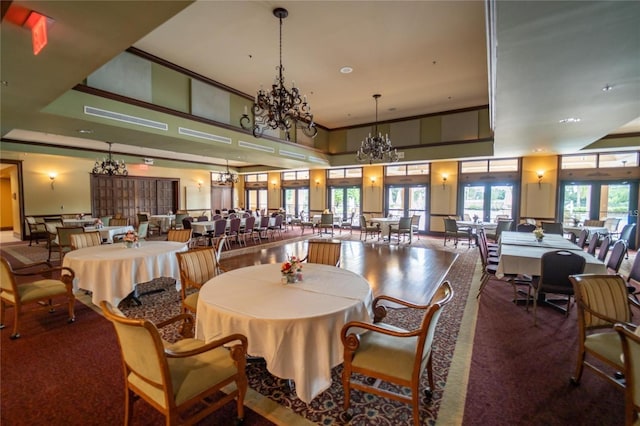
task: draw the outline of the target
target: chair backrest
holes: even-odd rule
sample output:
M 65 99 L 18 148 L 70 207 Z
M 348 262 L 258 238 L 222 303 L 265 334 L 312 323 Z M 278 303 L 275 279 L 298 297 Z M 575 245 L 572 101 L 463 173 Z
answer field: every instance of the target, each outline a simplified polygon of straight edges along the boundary
M 221 258 L 221 254 L 225 246 L 227 237 L 226 235 L 222 235 L 216 241 L 214 249 L 215 249 L 215 254 L 216 260 L 219 267 L 220 260 Z
M 98 231 L 91 232 L 75 233 L 70 235 L 70 243 L 72 250 L 88 247 L 97 246 L 101 245 L 102 239 Z
M 198 248 L 192 249 L 186 252 L 182 252 L 176 253 L 181 279 L 181 291 L 183 300 L 186 298 L 188 289 L 193 288 L 199 289 L 207 281 L 217 275 L 219 271 L 214 248 L 210 247 Z
M 256 218 L 253 216 L 248 216 L 250 217 L 246 217 L 245 222 L 244 232 L 247 233 L 248 233 L 252 232 L 254 227 Z
M 187 216 L 182 219 L 182 224 L 184 229 L 191 229 L 191 224 L 193 220 L 193 217 L 189 216 Z
M 401 231 L 404 231 L 411 230 L 411 224 L 412 218 L 410 217 L 403 217 L 399 219 L 398 227 L 397 229 Z
M 208 221 L 209 220 L 207 216 L 205 215 L 200 215 L 202 216 L 198 216 L 197 221 L 200 222 Z
M 640 284 L 640 256 L 636 254 L 636 255 L 635 259 L 628 276 L 627 278 L 627 282 L 635 281 L 636 283 Z
M 608 270 L 610 270 L 615 273 L 618 273 L 626 252 L 627 248 L 626 242 L 622 240 L 618 240 L 613 246 L 611 250 L 611 254 L 608 261 L 606 265 Z
M 110 226 L 111 216 L 103 216 L 100 218 L 103 225 L 104 226 Z
M 415 229 L 419 228 L 419 225 L 421 217 L 420 215 L 412 215 L 411 219 L 411 223 L 412 227 L 417 228 Z
M 109 221 L 109 225 L 112 226 L 128 226 L 129 224 L 129 219 L 127 218 L 111 218 Z
M 138 223 L 147 222 L 149 221 L 149 217 L 151 216 L 146 213 L 138 213 L 137 216 Z
M 636 413 L 640 413 L 640 334 L 622 324 L 618 324 L 613 327 L 618 333 L 621 339 L 623 351 L 624 364 L 625 392 L 625 424 L 628 425 L 638 424 L 638 420 L 636 420 Z
M 13 272 L 12 268 L 8 260 L 3 257 L 0 257 L 0 289 L 2 289 L 2 292 L 14 295 L 14 297 L 18 294 L 17 285 Z
M 504 220 L 500 219 L 497 223 L 496 232 L 496 239 L 500 236 L 503 231 L 510 231 L 512 228 L 513 224 L 513 220 Z
M 170 229 L 167 236 L 167 241 L 173 241 L 186 243 L 190 241 L 192 234 L 192 229 L 184 229 L 180 230 Z
M 595 256 L 595 252 L 598 244 L 600 235 L 596 232 L 594 232 L 591 236 L 589 242 L 589 244 L 587 248 L 587 253 L 588 253 Z
M 544 253 L 541 258 L 541 274 L 539 282 L 542 288 L 547 287 L 551 287 L 555 290 L 562 291 L 570 291 L 572 287 L 569 276 L 583 273 L 585 267 L 586 261 L 584 257 L 578 254 L 563 250 L 559 250 Z
M 580 249 L 584 249 L 584 247 L 589 237 L 589 230 L 587 229 L 582 229 L 576 242 L 576 244 Z
M 80 226 L 68 227 L 63 226 L 61 227 L 57 227 L 58 245 L 62 247 L 71 247 L 71 235 L 74 234 L 84 233 L 84 228 Z
M 270 219 L 269 216 L 264 215 L 262 216 L 261 217 L 260 224 L 260 228 L 263 229 L 264 229 L 268 228 Z
M 530 233 L 534 231 L 536 229 L 536 225 L 527 223 L 521 223 L 516 226 L 516 230 L 517 232 Z
M 129 372 L 134 372 L 137 380 L 141 380 L 147 387 L 152 386 L 157 392 L 167 395 L 173 395 L 173 389 L 166 358 L 164 352 L 164 346 L 158 330 L 153 323 L 147 320 L 128 318 L 123 315 L 107 301 L 102 301 L 100 305 L 105 317 L 112 322 L 116 332 L 126 372 L 125 376 L 129 376 Z M 165 398 L 160 398 L 163 402 Z
M 222 218 L 215 221 L 214 222 L 214 237 L 218 237 L 222 235 L 225 235 L 226 232 L 227 220 Z
M 564 231 L 563 224 L 558 222 L 542 222 L 542 228 L 545 233 L 550 234 L 554 234 L 563 235 Z
M 229 233 L 230 234 L 236 234 L 238 233 L 240 228 L 241 220 L 240 218 L 235 217 L 231 219 L 230 218 Z
M 309 240 L 308 245 L 308 252 L 306 260 L 310 263 L 326 264 L 327 265 L 338 266 L 340 262 L 341 250 L 341 241 L 327 240 Z
M 320 225 L 329 225 L 333 226 L 333 214 L 331 213 L 322 213 L 321 216 Z
M 220 214 L 214 214 L 212 218 L 212 221 L 214 221 L 222 219 L 222 215 Z
M 283 222 L 284 216 L 280 214 L 279 214 L 275 216 L 275 222 L 274 227 L 277 228 L 281 228 Z
M 604 327 L 612 327 L 617 322 L 629 322 L 631 315 L 628 298 L 628 291 L 624 279 L 617 275 L 598 275 L 587 274 L 571 276 L 570 280 L 574 290 L 574 296 L 578 310 L 578 318 L 581 335 L 589 329 Z M 608 318 L 604 320 L 601 316 Z M 595 311 L 599 316 L 594 315 Z
M 242 214 L 242 218 L 248 218 L 252 216 L 250 212 L 245 212 Z
M 470 214 L 468 213 L 464 213 L 463 216 L 463 220 L 465 221 L 469 221 L 469 223 L 472 219 Z
M 609 248 L 611 244 L 611 237 L 607 235 L 601 240 L 600 244 L 600 248 L 597 255 L 597 259 L 603 262 L 605 261 Z
M 139 239 L 144 239 L 148 237 L 148 234 L 149 222 L 140 222 L 137 229 L 137 232 Z
M 620 218 L 606 218 L 604 221 L 604 225 L 603 225 L 610 233 L 614 233 L 617 232 L 617 229 L 621 220 Z
M 420 326 L 420 333 L 418 336 L 418 340 L 416 358 L 414 362 L 414 377 L 419 377 L 416 370 L 423 372 L 429 361 L 433 342 L 437 325 L 443 309 L 452 299 L 454 294 L 453 290 L 449 281 L 444 281 L 439 287 L 431 298 L 431 302 L 425 313 Z
M 456 220 L 451 218 L 443 218 L 444 222 L 445 230 L 445 232 L 457 232 L 458 229 L 457 226 Z
M 629 246 L 629 241 L 635 233 L 636 223 L 629 223 L 631 224 L 626 224 L 623 228 L 620 233 L 619 239 L 625 241 Z
M 605 221 L 603 220 L 584 220 L 583 225 L 586 226 L 599 227 L 603 227 Z

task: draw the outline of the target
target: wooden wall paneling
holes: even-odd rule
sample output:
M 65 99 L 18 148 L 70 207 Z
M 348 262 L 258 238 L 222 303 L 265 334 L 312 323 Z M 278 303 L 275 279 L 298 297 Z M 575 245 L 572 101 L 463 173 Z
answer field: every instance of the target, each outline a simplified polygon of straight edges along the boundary
M 166 214 L 170 211 L 175 212 L 177 209 L 177 195 L 178 181 L 161 179 L 156 181 L 156 187 L 155 212 L 157 214 Z
M 136 201 L 136 214 L 140 212 L 148 212 L 151 214 L 156 214 L 156 179 L 134 179 L 136 191 L 135 197 Z

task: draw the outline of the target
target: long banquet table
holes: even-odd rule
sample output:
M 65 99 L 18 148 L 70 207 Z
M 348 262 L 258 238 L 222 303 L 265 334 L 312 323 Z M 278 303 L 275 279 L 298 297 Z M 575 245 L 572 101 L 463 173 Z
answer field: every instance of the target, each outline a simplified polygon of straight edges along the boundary
M 361 276 L 347 270 L 327 265 L 313 264 L 304 264 L 302 282 L 291 284 L 281 284 L 280 264 L 263 264 L 233 270 L 220 275 L 205 283 L 200 291 L 196 319 L 196 336 L 208 342 L 230 333 L 241 333 L 248 337 L 248 354 L 265 358 L 268 370 L 277 377 L 294 380 L 297 396 L 306 404 L 332 384 L 331 369 L 343 362 L 343 350 L 340 338 L 342 326 L 352 320 L 371 322 L 371 307 L 373 296 L 369 283 Z
M 179 242 L 161 241 L 142 241 L 139 248 L 125 248 L 125 244 L 106 244 L 74 250 L 64 255 L 63 266 L 72 268 L 75 273 L 74 288 L 92 291 L 92 302 L 97 305 L 103 300 L 109 301 L 115 306 L 135 289 L 136 284 L 147 282 L 153 279 L 163 277 L 174 277 L 178 286 L 180 277 L 176 253 L 188 250 L 187 245 Z
M 541 258 L 544 253 L 557 250 L 567 250 L 580 255 L 585 258 L 586 261 L 584 273 L 602 274 L 606 274 L 606 265 L 601 261 L 579 248 L 574 244 L 559 235 L 549 234 L 545 236 L 542 242 L 537 242 L 532 233 L 522 233 L 506 231 L 501 234 L 500 243 L 499 263 L 497 269 L 496 276 L 499 278 L 512 274 L 520 274 L 534 276 L 539 276 L 541 271 Z

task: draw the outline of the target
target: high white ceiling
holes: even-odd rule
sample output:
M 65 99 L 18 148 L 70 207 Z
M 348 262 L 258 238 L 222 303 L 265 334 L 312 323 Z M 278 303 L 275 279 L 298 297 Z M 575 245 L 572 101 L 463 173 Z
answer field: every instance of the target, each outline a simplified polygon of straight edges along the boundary
M 260 85 L 271 85 L 278 65 L 278 21 L 271 12 L 276 7 L 286 7 L 290 14 L 283 22 L 283 61 L 287 82 L 293 81 L 307 96 L 318 123 L 330 129 L 373 122 L 375 115 L 374 93 L 381 93 L 379 116 L 380 121 L 491 104 L 495 134 L 494 155 L 502 157 L 548 153 L 573 153 L 612 132 L 640 132 L 640 7 L 640 2 L 512 1 L 491 2 L 487 20 L 483 1 L 197 1 L 57 2 L 43 1 L 13 1 L 2 22 L 2 81 L 2 134 L 4 138 L 49 141 L 57 145 L 110 140 L 120 145 L 120 152 L 138 151 L 148 135 L 103 127 L 88 137 L 76 133 L 85 123 L 42 113 L 43 108 L 130 45 L 252 96 Z M 29 32 L 18 25 L 20 9 L 34 9 L 54 19 L 48 47 L 38 56 L 31 55 Z M 579 123 L 560 124 L 564 118 L 581 118 Z M 338 72 L 343 65 L 353 67 L 351 75 Z M 185 146 L 175 143 L 175 150 L 185 155 Z M 222 158 L 209 158 L 212 163 L 224 164 Z M 607 84 L 614 88 L 607 92 L 600 90 Z M 171 143 L 164 143 L 163 149 L 171 149 Z M 247 160 L 236 165 L 252 164 Z

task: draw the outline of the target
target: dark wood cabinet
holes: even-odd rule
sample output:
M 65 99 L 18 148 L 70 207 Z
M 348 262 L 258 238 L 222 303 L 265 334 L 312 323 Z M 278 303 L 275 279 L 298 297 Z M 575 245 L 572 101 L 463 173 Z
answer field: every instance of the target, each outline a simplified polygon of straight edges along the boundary
M 179 179 L 128 176 L 124 177 L 108 176 L 91 176 L 92 213 L 94 217 L 121 215 L 128 218 L 131 224 L 135 224 L 138 212 L 149 212 L 153 214 L 165 214 L 169 211 L 175 212 L 178 208 L 178 197 Z

